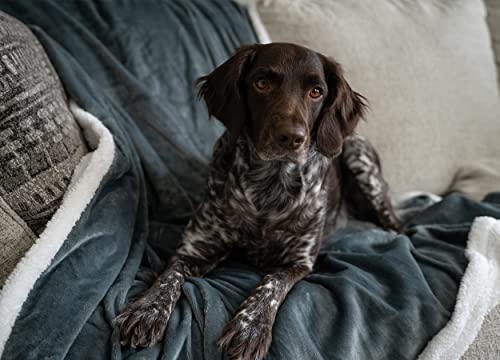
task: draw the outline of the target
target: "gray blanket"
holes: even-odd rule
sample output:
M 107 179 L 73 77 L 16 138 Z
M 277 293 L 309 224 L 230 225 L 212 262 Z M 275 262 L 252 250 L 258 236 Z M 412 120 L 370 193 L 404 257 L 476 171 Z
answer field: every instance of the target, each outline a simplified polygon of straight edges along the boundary
M 203 197 L 205 179 L 212 146 L 222 129 L 215 121 L 209 121 L 204 105 L 196 99 L 193 81 L 224 61 L 237 46 L 256 41 L 245 11 L 229 0 L 123 0 L 119 1 L 73 0 L 0 0 L 0 9 L 18 18 L 30 26 L 46 48 L 71 97 L 83 108 L 97 116 L 112 133 L 117 145 L 117 153 L 111 169 L 50 266 L 36 283 L 21 311 L 3 353 L 3 359 L 209 359 L 224 359 L 214 344 L 224 324 L 262 276 L 258 269 L 229 259 L 203 279 L 193 278 L 184 285 L 183 294 L 171 317 L 164 342 L 148 349 L 123 349 L 111 321 L 130 298 L 146 288 L 172 254 L 193 209 Z M 273 340 L 268 359 L 414 359 L 432 336 L 446 324 L 454 305 L 457 289 L 466 265 L 464 247 L 472 219 L 480 214 L 500 218 L 500 195 L 492 195 L 482 203 L 474 203 L 456 195 L 451 195 L 408 222 L 406 236 L 389 233 L 365 223 L 353 222 L 343 231 L 330 235 L 319 257 L 316 271 L 294 288 L 280 309 L 273 332 Z

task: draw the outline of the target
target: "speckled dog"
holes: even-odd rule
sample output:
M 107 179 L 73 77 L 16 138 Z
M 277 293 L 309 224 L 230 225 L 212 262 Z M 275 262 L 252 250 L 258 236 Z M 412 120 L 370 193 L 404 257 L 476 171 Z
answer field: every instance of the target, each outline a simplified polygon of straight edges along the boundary
M 209 172 L 207 197 L 197 210 L 187 227 L 177 251 L 164 272 L 143 296 L 129 305 L 116 319 L 123 344 L 146 347 L 162 340 L 170 314 L 181 293 L 181 288 L 186 278 L 203 276 L 234 251 L 243 249 L 249 261 L 267 273 L 226 326 L 218 342 L 231 359 L 263 359 L 271 344 L 273 323 L 280 305 L 294 285 L 312 271 L 324 234 L 330 231 L 343 204 L 359 217 L 373 221 L 387 228 L 396 229 L 400 226 L 389 201 L 387 186 L 381 175 L 377 154 L 365 140 L 352 134 L 365 108 L 364 98 L 352 90 L 344 78 L 339 64 L 313 51 L 293 44 L 275 43 L 242 47 L 228 61 L 200 80 L 200 94 L 206 102 L 209 112 L 223 123 L 227 130 L 216 144 Z

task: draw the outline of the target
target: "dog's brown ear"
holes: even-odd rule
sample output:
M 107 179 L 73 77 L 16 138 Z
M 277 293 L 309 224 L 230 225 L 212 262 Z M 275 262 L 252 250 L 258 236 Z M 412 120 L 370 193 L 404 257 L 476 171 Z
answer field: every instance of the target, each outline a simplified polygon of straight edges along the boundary
M 244 124 L 246 112 L 245 109 L 245 95 L 243 85 L 244 75 L 249 67 L 255 55 L 256 49 L 259 45 L 248 45 L 239 48 L 234 55 L 208 75 L 202 77 L 197 80 L 197 84 L 201 85 L 199 89 L 199 96 L 203 98 L 206 103 L 208 110 L 210 116 L 214 116 L 223 123 L 233 139 L 237 138 Z
M 316 139 L 318 150 L 326 156 L 331 157 L 337 156 L 341 153 L 343 144 L 343 139 L 347 136 L 352 134 L 358 122 L 363 116 L 366 108 L 365 99 L 362 95 L 352 90 L 344 77 L 341 65 L 334 61 L 325 57 L 321 56 L 323 64 L 328 87 L 328 93 L 323 105 L 322 111 L 318 119 L 316 135 Z

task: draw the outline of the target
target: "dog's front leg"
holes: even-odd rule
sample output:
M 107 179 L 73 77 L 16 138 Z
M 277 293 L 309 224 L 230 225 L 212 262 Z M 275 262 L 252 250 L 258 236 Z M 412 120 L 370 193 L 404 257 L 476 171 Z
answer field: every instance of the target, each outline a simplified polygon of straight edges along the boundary
M 128 305 L 125 309 L 115 320 L 115 324 L 119 327 L 122 345 L 129 345 L 133 347 L 147 347 L 156 344 L 163 338 L 168 320 L 173 309 L 182 292 L 182 285 L 188 277 L 202 276 L 212 269 L 227 256 L 230 249 L 230 231 L 227 227 L 221 226 L 222 220 L 216 216 L 217 212 L 214 203 L 205 202 L 198 210 L 188 225 L 176 254 L 171 260 L 166 269 L 149 289 L 138 299 Z
M 382 174 L 382 169 L 379 157 L 374 147 L 364 138 L 358 135 L 354 135 L 346 138 L 344 142 L 344 146 L 341 161 L 349 175 L 346 179 L 346 200 L 349 208 L 355 216 L 362 220 L 366 220 L 373 221 L 385 228 L 397 231 L 401 231 L 401 224 L 395 213 L 390 197 L 388 184 Z
M 288 293 L 297 282 L 303 278 L 311 271 L 311 267 L 306 265 L 293 265 L 267 275 L 261 280 L 251 295 L 241 305 L 236 315 L 225 327 L 222 336 L 219 338 L 218 345 L 224 348 L 231 359 L 252 360 L 261 360 L 266 354 L 270 346 L 272 338 L 272 328 L 279 307 Z

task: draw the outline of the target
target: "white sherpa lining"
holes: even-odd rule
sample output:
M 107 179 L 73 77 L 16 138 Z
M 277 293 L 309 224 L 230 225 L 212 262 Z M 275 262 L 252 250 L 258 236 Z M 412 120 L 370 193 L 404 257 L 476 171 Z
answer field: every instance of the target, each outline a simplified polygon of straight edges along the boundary
M 427 345 L 423 352 L 419 356 L 418 360 L 455 360 L 460 358 L 465 352 L 478 334 L 485 317 L 500 301 L 500 221 L 489 217 L 480 217 L 475 219 L 470 232 L 466 252 L 469 263 L 461 282 L 454 311 L 449 322 Z
M 89 146 L 93 151 L 84 156 L 75 170 L 70 184 L 61 205 L 31 248 L 19 262 L 5 283 L 0 293 L 0 357 L 3 352 L 5 345 L 23 305 L 38 278 L 45 271 L 64 242 L 73 227 L 85 209 L 95 193 L 103 178 L 110 168 L 115 154 L 115 145 L 111 134 L 97 118 L 81 109 L 71 102 L 70 108 L 83 131 Z

